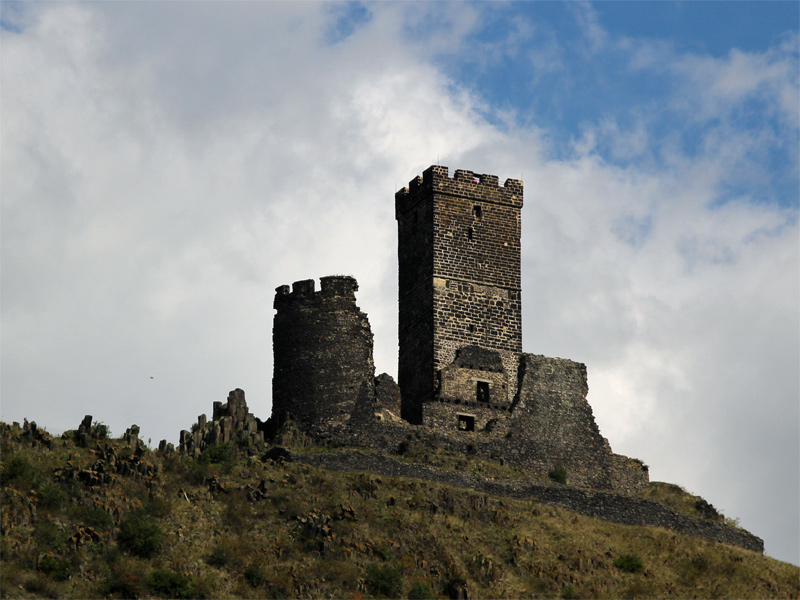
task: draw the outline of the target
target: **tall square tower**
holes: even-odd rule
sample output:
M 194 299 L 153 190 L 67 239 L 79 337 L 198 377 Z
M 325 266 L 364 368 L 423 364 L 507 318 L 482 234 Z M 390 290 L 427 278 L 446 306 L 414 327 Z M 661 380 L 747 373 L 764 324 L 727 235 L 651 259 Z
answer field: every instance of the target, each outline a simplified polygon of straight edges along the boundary
M 413 423 L 422 423 L 424 403 L 436 400 L 442 371 L 453 363 L 459 350 L 476 347 L 497 353 L 509 379 L 504 404 L 510 400 L 516 385 L 516 369 L 522 348 L 521 325 L 521 210 L 523 203 L 523 181 L 508 178 L 502 188 L 496 176 L 457 169 L 452 179 L 446 166 L 431 166 L 395 194 L 396 217 L 398 224 L 399 295 L 399 359 L 398 380 L 402 395 L 402 418 Z

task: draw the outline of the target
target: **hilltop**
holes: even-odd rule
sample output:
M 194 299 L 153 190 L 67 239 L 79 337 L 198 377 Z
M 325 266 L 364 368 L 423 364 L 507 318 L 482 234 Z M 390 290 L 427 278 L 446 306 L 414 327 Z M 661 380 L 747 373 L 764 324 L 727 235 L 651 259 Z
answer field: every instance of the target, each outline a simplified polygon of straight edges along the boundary
M 501 486 L 527 479 L 524 471 L 474 455 L 458 453 L 413 438 L 395 453 L 321 445 L 289 423 L 269 442 L 247 440 L 208 445 L 194 458 L 170 449 L 152 451 L 142 444 L 134 427 L 115 440 L 103 424 L 95 422 L 55 439 L 37 427 L 2 424 L 2 597 L 89 598 L 93 597 L 236 598 L 621 598 L 665 597 L 686 598 L 797 598 L 800 569 L 748 550 L 654 527 L 623 525 L 569 511 L 533 498 L 524 499 L 463 486 L 463 481 Z M 635 497 L 699 522 L 723 524 L 725 520 L 710 504 L 674 485 L 652 482 Z M 580 493 L 555 472 L 549 480 L 527 480 L 538 489 Z M 380 465 L 394 465 L 390 475 L 373 472 Z M 402 475 L 404 465 L 412 467 L 413 476 Z

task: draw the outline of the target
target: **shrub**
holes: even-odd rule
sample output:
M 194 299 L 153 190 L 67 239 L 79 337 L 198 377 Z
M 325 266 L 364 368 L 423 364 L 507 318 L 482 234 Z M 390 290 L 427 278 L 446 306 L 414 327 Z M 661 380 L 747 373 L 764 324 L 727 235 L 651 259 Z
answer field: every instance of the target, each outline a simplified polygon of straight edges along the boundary
M 232 454 L 230 446 L 227 444 L 211 444 L 204 449 L 199 460 L 202 462 L 216 464 L 220 464 L 228 462 L 232 460 Z
M 117 596 L 123 598 L 139 598 L 142 594 L 141 586 L 142 582 L 142 577 L 138 574 L 130 571 L 118 564 L 113 564 L 108 574 L 102 587 L 102 592 L 104 596 Z
M 691 566 L 698 572 L 703 572 L 707 570 L 709 566 L 709 562 L 706 557 L 698 554 L 693 557 L 690 562 Z
M 245 569 L 244 574 L 245 579 L 252 587 L 257 588 L 261 587 L 265 583 L 267 578 L 259 566 L 259 565 L 252 563 Z
M 33 470 L 30 464 L 24 457 L 15 456 L 6 461 L 3 462 L 3 467 L 2 474 L 3 484 L 6 485 L 11 482 L 29 478 L 33 472 Z
M 285 600 L 290 597 L 283 587 L 277 586 L 272 586 L 268 589 L 267 596 L 272 600 Z
M 194 598 L 195 594 L 191 584 L 192 580 L 189 576 L 166 570 L 157 569 L 150 572 L 147 577 L 147 585 L 151 592 L 167 598 Z
M 62 507 L 67 500 L 67 495 L 57 483 L 50 482 L 44 485 L 39 491 L 40 500 L 39 504 L 42 508 L 54 510 Z
M 387 561 L 391 559 L 393 555 L 390 547 L 383 545 L 378 547 L 374 550 L 375 554 L 381 558 L 382 560 Z
M 548 473 L 548 476 L 551 480 L 560 484 L 566 484 L 567 478 L 567 471 L 565 467 L 560 465 Z
M 236 558 L 233 552 L 224 546 L 218 544 L 213 549 L 209 556 L 206 559 L 206 563 L 214 567 L 221 568 L 234 565 L 236 562 Z
M 565 600 L 573 600 L 577 598 L 577 592 L 575 588 L 571 584 L 567 584 L 562 587 L 561 597 Z
M 143 558 L 150 558 L 161 551 L 163 535 L 160 527 L 144 509 L 129 511 L 120 522 L 120 529 L 117 539 L 118 543 L 123 550 Z
M 638 555 L 634 554 L 623 554 L 616 558 L 613 565 L 625 572 L 632 573 L 638 573 L 644 571 L 644 566 Z
M 724 522 L 727 526 L 739 529 L 740 528 L 741 528 L 740 522 L 740 518 L 738 517 L 724 517 Z
M 205 481 L 209 474 L 209 463 L 201 460 L 195 460 L 187 459 L 184 478 L 186 482 L 190 485 L 198 486 L 204 484 Z
M 415 581 L 410 587 L 407 594 L 407 598 L 410 600 L 430 600 L 434 598 L 434 594 L 432 588 L 427 582 L 421 581 Z
M 59 581 L 65 581 L 72 575 L 72 565 L 69 560 L 56 557 L 52 555 L 46 555 L 39 561 L 39 570 L 44 573 L 49 575 Z
M 69 536 L 61 528 L 57 523 L 49 518 L 38 518 L 34 526 L 34 540 L 39 548 L 48 551 L 58 551 L 64 546 Z
M 24 589 L 28 592 L 38 597 L 55 598 L 59 598 L 58 594 L 52 587 L 46 578 L 34 577 L 26 580 L 24 584 Z M 6 591 L 4 587 L 4 592 Z
M 144 509 L 150 516 L 158 518 L 163 518 L 169 516 L 173 508 L 173 504 L 171 500 L 161 496 L 156 496 L 154 495 L 147 500 Z
M 91 428 L 90 437 L 99 440 L 107 440 L 110 436 L 110 430 L 109 426 L 101 422 L 95 421 Z
M 396 598 L 400 595 L 402 584 L 402 577 L 399 571 L 390 565 L 383 565 L 371 564 L 367 569 L 365 581 L 368 590 L 373 596 L 385 598 Z
M 197 599 L 210 598 L 214 598 L 218 596 L 216 589 L 216 578 L 211 574 L 206 574 L 204 575 L 192 578 L 191 587 L 191 597 Z
M 82 525 L 88 526 L 97 529 L 105 529 L 110 528 L 113 523 L 113 518 L 108 512 L 99 507 L 78 506 L 71 509 L 71 513 L 74 519 Z

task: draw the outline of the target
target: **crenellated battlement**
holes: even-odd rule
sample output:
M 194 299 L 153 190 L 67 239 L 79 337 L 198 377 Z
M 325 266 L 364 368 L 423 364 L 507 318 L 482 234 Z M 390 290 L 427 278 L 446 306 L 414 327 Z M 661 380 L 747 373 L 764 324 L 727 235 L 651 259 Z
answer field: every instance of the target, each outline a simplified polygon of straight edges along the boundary
M 273 328 L 274 369 L 273 380 L 273 416 L 279 424 L 290 415 L 307 431 L 321 433 L 345 425 L 354 411 L 359 394 L 364 390 L 374 397 L 374 366 L 372 354 L 373 340 L 367 317 L 356 305 L 355 292 L 358 288 L 356 279 L 349 276 L 334 275 L 320 278 L 320 291 L 315 290 L 315 281 L 311 279 L 294 282 L 290 291 L 288 284 L 277 288 L 274 305 L 277 311 Z
M 463 198 L 473 198 L 496 203 L 507 204 L 517 207 L 521 207 L 523 202 L 523 180 L 507 178 L 503 186 L 499 186 L 499 177 L 495 175 L 477 173 L 463 169 L 457 169 L 451 179 L 449 175 L 449 168 L 445 166 L 433 165 L 424 171 L 422 176 L 418 176 L 411 180 L 408 186 L 397 191 L 395 195 L 396 204 L 399 211 L 402 202 L 419 197 L 420 191 L 431 191 L 437 193 L 455 195 Z
M 315 281 L 311 279 L 297 281 L 292 284 L 291 291 L 289 285 L 283 285 L 276 288 L 274 304 L 274 309 L 298 303 L 313 303 L 329 299 L 343 299 L 351 301 L 355 305 L 355 293 L 358 289 L 358 284 L 355 278 L 348 276 L 333 275 L 320 278 L 320 291 L 315 290 Z

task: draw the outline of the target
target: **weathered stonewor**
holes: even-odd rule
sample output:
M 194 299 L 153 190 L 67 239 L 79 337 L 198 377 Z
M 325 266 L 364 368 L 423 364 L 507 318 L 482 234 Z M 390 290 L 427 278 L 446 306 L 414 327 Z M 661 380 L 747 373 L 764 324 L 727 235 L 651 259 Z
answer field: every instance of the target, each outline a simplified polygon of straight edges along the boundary
M 199 456 L 205 448 L 213 444 L 224 444 L 235 442 L 253 443 L 264 439 L 264 424 L 248 411 L 244 391 L 238 388 L 230 392 L 226 403 L 214 402 L 213 407 L 212 420 L 208 421 L 205 414 L 199 415 L 197 424 L 192 431 L 184 430 L 180 432 L 178 452 L 195 457 Z
M 400 388 L 391 376 L 383 372 L 375 378 L 375 415 L 379 420 L 383 420 L 396 422 L 400 420 L 401 410 L 401 395 Z
M 497 449 L 497 455 L 510 462 L 524 467 L 533 474 L 541 476 L 560 466 L 567 469 L 570 483 L 587 487 L 633 492 L 646 486 L 649 480 L 648 468 L 640 461 L 614 454 L 605 438 L 600 434 L 587 399 L 588 388 L 586 368 L 584 364 L 565 359 L 547 357 L 539 355 L 523 354 L 520 361 L 519 376 L 519 388 L 506 433 L 508 442 Z
M 521 306 L 521 209 L 523 205 L 523 181 L 508 179 L 502 187 L 497 176 L 458 169 L 450 179 L 447 167 L 434 165 L 395 194 L 395 206 L 398 229 L 399 294 L 399 351 L 398 382 L 402 391 L 402 417 L 412 423 L 423 423 L 426 402 L 434 401 L 438 374 L 452 362 L 461 347 L 476 346 L 498 353 L 505 368 L 505 402 L 510 400 L 516 387 L 516 354 L 522 351 Z
M 375 399 L 373 338 L 367 317 L 355 304 L 355 292 L 358 288 L 356 279 L 346 276 L 321 277 L 319 291 L 315 291 L 314 279 L 295 282 L 290 290 L 288 285 L 277 287 L 274 302 L 276 312 L 273 329 L 274 365 L 272 421 L 280 424 L 290 417 L 304 430 L 322 437 L 346 424 L 350 419 L 360 394 Z

